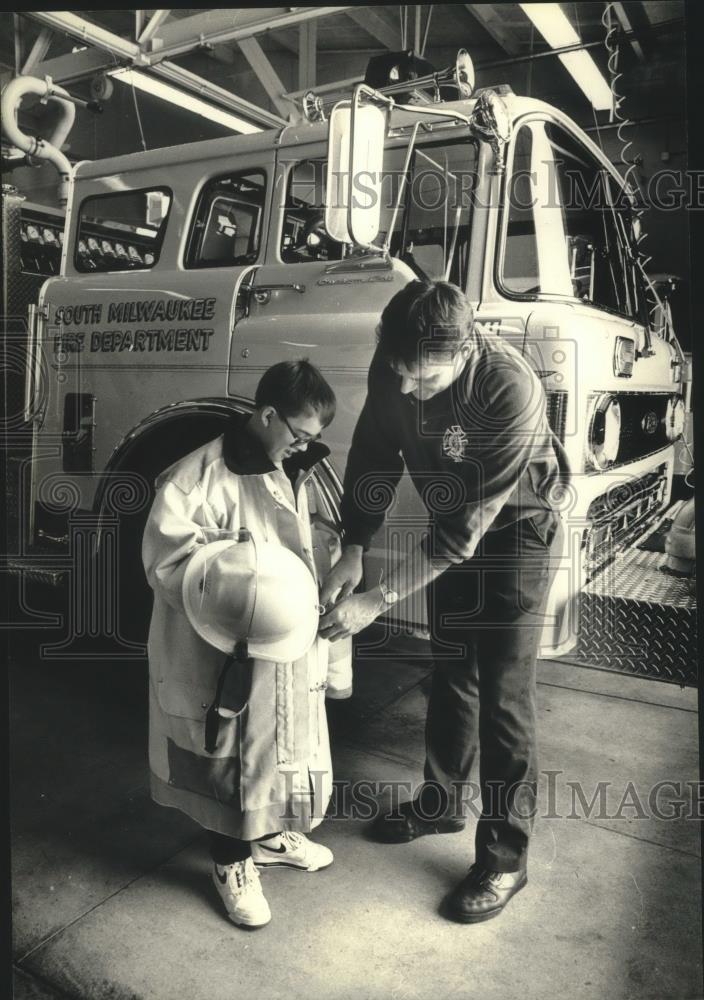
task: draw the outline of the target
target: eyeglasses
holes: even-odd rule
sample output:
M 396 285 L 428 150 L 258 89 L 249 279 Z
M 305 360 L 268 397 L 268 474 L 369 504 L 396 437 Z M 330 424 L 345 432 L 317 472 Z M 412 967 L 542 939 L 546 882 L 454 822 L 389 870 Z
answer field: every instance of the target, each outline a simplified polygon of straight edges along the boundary
M 281 420 L 283 421 L 293 438 L 292 445 L 308 445 L 321 439 L 322 431 L 315 435 L 299 434 L 301 433 L 296 432 L 287 419 L 280 411 L 276 411 Z

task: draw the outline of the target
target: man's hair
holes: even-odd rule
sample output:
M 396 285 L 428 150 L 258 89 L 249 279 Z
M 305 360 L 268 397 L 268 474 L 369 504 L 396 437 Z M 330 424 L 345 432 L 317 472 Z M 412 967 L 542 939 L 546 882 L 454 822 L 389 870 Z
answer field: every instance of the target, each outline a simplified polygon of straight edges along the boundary
M 336 397 L 331 387 L 317 368 L 306 359 L 295 361 L 285 361 L 275 364 L 266 371 L 259 382 L 255 395 L 255 406 L 259 408 L 267 405 L 275 407 L 284 417 L 298 416 L 306 410 L 312 410 L 316 412 L 323 426 L 327 426 L 334 418 L 336 407 Z
M 383 311 L 377 332 L 379 349 L 389 362 L 401 361 L 408 366 L 414 366 L 450 355 L 471 335 L 473 328 L 473 310 L 464 293 L 450 282 L 413 280 L 400 290 L 389 302 Z

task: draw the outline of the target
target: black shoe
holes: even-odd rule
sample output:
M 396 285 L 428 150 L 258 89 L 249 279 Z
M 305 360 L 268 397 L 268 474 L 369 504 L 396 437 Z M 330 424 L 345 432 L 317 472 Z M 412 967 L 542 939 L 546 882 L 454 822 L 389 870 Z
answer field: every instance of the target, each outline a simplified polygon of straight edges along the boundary
M 451 819 L 441 817 L 436 819 L 423 819 L 421 812 L 420 803 L 416 800 L 410 802 L 402 803 L 395 812 L 402 814 L 399 816 L 379 815 L 371 826 L 370 833 L 371 839 L 387 843 L 407 843 L 419 837 L 431 834 L 460 832 L 465 828 L 465 820 Z
M 488 870 L 474 864 L 465 878 L 450 894 L 443 903 L 443 914 L 453 920 L 464 923 L 474 923 L 491 919 L 499 915 L 512 897 L 527 884 L 527 874 L 525 870 L 514 872 L 499 872 Z

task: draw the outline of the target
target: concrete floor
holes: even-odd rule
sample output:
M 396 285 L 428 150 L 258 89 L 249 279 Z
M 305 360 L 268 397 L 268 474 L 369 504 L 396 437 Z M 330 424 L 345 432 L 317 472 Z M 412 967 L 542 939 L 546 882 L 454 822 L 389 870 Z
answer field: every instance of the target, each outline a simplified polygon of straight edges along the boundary
M 530 858 L 529 885 L 497 920 L 469 927 L 448 922 L 437 913 L 442 896 L 463 876 L 472 859 L 472 832 L 427 838 L 402 846 L 381 846 L 366 840 L 363 819 L 329 819 L 313 835 L 336 851 L 335 866 L 321 873 L 267 872 L 262 879 L 274 916 L 269 926 L 252 934 L 228 923 L 210 883 L 204 837 L 187 818 L 150 803 L 146 762 L 146 667 L 140 663 L 47 663 L 39 654 L 34 636 L 19 637 L 11 667 L 11 735 L 15 997 L 21 1000 L 232 1000 L 243 997 L 325 1000 L 434 1000 L 438 998 L 614 1000 L 691 1000 L 702 997 L 699 828 L 693 819 L 657 819 L 648 807 L 648 792 L 658 780 L 694 781 L 698 774 L 696 691 L 544 660 L 538 665 L 541 768 L 555 771 L 554 809 L 546 809 L 547 785 L 542 790 L 541 807 Z M 393 658 L 359 663 L 353 700 L 331 706 L 336 780 L 419 780 L 423 757 L 424 681 L 430 668 L 424 644 L 405 641 Z M 572 816 L 570 782 L 580 781 L 589 800 L 598 782 L 607 782 L 607 816 Z M 638 817 L 633 789 L 645 807 Z M 616 816 L 625 793 L 631 799 Z

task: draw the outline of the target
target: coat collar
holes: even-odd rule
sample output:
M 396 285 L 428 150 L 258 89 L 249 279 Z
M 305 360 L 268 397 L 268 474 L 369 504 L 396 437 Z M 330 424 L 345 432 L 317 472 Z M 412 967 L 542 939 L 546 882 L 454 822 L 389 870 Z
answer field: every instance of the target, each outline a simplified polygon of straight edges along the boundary
M 223 444 L 223 457 L 228 470 L 239 475 L 261 475 L 277 470 L 275 466 L 267 454 L 258 438 L 249 430 L 248 423 L 250 418 L 248 414 L 235 413 L 230 418 L 224 433 Z M 303 451 L 295 453 L 282 463 L 287 474 L 307 471 L 330 454 L 329 448 L 319 442 L 313 442 Z

